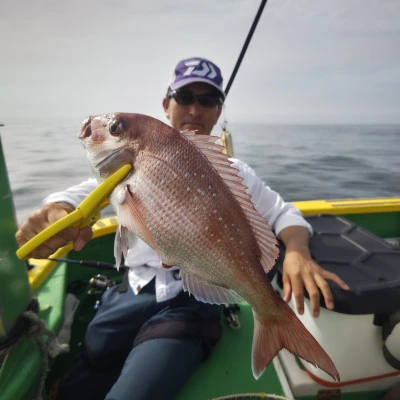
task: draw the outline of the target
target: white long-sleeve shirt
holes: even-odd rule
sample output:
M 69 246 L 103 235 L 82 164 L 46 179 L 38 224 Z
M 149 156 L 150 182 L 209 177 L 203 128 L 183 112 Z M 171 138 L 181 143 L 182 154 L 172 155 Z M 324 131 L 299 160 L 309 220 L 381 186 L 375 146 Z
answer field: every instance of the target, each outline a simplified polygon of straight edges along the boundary
M 159 302 L 174 298 L 182 289 L 182 284 L 179 275 L 179 267 L 174 267 L 167 269 L 163 268 L 155 251 L 139 238 L 134 247 L 129 250 L 125 263 L 130 267 L 129 274 L 129 283 L 133 291 L 137 294 L 141 288 L 151 281 L 155 277 L 156 279 L 156 297 Z M 272 190 L 259 179 L 252 168 L 240 160 L 232 159 L 234 167 L 239 168 L 239 175 L 244 179 L 243 184 L 248 187 L 247 193 L 251 196 L 252 202 L 259 213 L 267 219 L 278 237 L 281 231 L 290 226 L 302 226 L 308 229 L 311 236 L 312 228 L 302 216 L 299 210 L 291 203 L 285 202 L 278 193 Z M 85 181 L 64 191 L 51 194 L 44 199 L 44 203 L 57 202 L 65 202 L 76 208 L 79 204 L 99 183 L 93 178 Z

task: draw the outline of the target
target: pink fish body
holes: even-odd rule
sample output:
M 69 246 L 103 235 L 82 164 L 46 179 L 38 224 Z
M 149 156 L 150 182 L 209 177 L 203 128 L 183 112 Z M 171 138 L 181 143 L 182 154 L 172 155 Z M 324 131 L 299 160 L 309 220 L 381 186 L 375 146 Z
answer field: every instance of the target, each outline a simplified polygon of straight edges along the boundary
M 86 148 L 87 156 L 99 179 L 104 179 L 123 165 L 128 163 L 133 165 L 132 174 L 116 187 L 109 200 L 117 212 L 119 226 L 115 243 L 115 254 L 118 266 L 137 235 L 155 250 L 164 266 L 179 266 L 184 289 L 201 301 L 219 304 L 246 301 L 252 307 L 254 318 L 254 332 L 252 352 L 252 368 L 254 376 L 257 380 L 278 351 L 284 348 L 319 367 L 339 381 L 339 375 L 333 362 L 288 306 L 274 291 L 266 274 L 274 264 L 278 252 L 276 239 L 267 220 L 257 212 L 238 173 L 222 150 L 222 146 L 215 143 L 219 138 L 205 135 L 196 135 L 192 132 L 181 133 L 159 121 L 148 116 L 137 114 L 117 113 L 91 117 L 84 121 L 79 137 Z

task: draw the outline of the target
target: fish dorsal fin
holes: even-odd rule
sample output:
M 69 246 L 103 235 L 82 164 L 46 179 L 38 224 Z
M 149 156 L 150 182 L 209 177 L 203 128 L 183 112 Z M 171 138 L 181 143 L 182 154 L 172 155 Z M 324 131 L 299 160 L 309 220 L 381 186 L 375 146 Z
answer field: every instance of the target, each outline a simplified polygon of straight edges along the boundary
M 200 149 L 212 165 L 217 171 L 236 199 L 242 208 L 251 226 L 261 252 L 260 263 L 267 274 L 273 266 L 278 255 L 277 241 L 271 227 L 268 222 L 256 209 L 250 195 L 247 193 L 248 187 L 242 183 L 243 178 L 238 175 L 239 170 L 231 165 L 234 163 L 229 158 L 223 151 L 223 146 L 217 143 L 220 138 L 215 136 L 205 135 L 195 135 L 193 132 L 187 131 L 183 135 Z
M 181 280 L 182 278 L 183 289 L 191 294 L 193 294 L 196 299 L 200 301 L 212 304 L 220 304 L 233 303 L 244 302 L 243 298 L 234 291 L 234 290 L 216 285 L 208 283 L 201 279 L 200 279 L 193 275 L 185 272 L 182 268 L 180 271 Z
M 161 254 L 152 234 L 148 228 L 146 223 L 137 207 L 134 196 L 136 196 L 130 191 L 128 186 L 125 186 L 112 201 L 117 201 L 119 206 L 117 207 L 118 213 L 117 215 L 120 228 L 115 240 L 120 242 L 115 244 L 114 251 L 120 259 L 122 253 L 126 258 L 126 253 L 129 247 L 133 244 L 127 232 L 131 233 L 136 232 L 157 254 L 161 263 Z M 119 254 L 116 253 L 118 250 Z

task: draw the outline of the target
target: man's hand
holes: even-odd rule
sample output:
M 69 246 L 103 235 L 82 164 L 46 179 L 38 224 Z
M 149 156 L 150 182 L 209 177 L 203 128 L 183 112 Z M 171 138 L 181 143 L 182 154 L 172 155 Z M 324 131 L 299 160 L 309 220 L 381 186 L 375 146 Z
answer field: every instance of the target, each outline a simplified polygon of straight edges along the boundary
M 307 228 L 299 226 L 294 226 L 282 230 L 280 236 L 286 248 L 283 266 L 284 299 L 287 303 L 293 294 L 296 303 L 296 307 L 299 314 L 303 314 L 304 310 L 304 289 L 306 289 L 309 295 L 312 315 L 318 318 L 320 307 L 320 290 L 325 301 L 326 306 L 329 310 L 334 308 L 333 297 L 329 286 L 327 280 L 331 280 L 344 290 L 350 290 L 344 281 L 335 274 L 321 268 L 312 258 L 308 247 L 309 235 Z
M 44 229 L 73 211 L 73 209 L 68 203 L 48 203 L 38 210 L 33 212 L 17 232 L 15 236 L 19 246 L 22 246 Z M 75 251 L 81 250 L 84 246 L 92 237 L 92 228 L 89 226 L 84 228 L 78 228 L 70 227 L 61 231 L 38 247 L 30 253 L 29 257 L 36 258 L 47 258 L 57 250 L 72 241 Z

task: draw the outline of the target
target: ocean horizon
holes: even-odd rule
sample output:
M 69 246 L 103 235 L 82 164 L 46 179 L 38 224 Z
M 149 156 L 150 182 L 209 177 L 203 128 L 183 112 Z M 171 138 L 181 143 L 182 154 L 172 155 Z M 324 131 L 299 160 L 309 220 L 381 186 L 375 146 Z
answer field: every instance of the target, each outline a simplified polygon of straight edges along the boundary
M 326 199 L 337 199 L 400 196 L 400 159 L 398 151 L 400 147 L 400 124 L 241 124 L 228 124 L 228 129 L 232 135 L 234 147 L 234 156 L 248 163 L 265 183 L 280 194 L 287 201 Z M 21 224 L 31 212 L 41 206 L 41 202 L 47 194 L 64 189 L 93 176 L 82 147 L 76 135 L 80 127 L 73 118 L 40 118 L 21 120 L 11 118 L 0 121 L 6 125 L 0 127 L 0 133 L 16 209 L 18 223 Z M 217 135 L 221 134 L 221 128 L 218 124 L 212 133 Z

